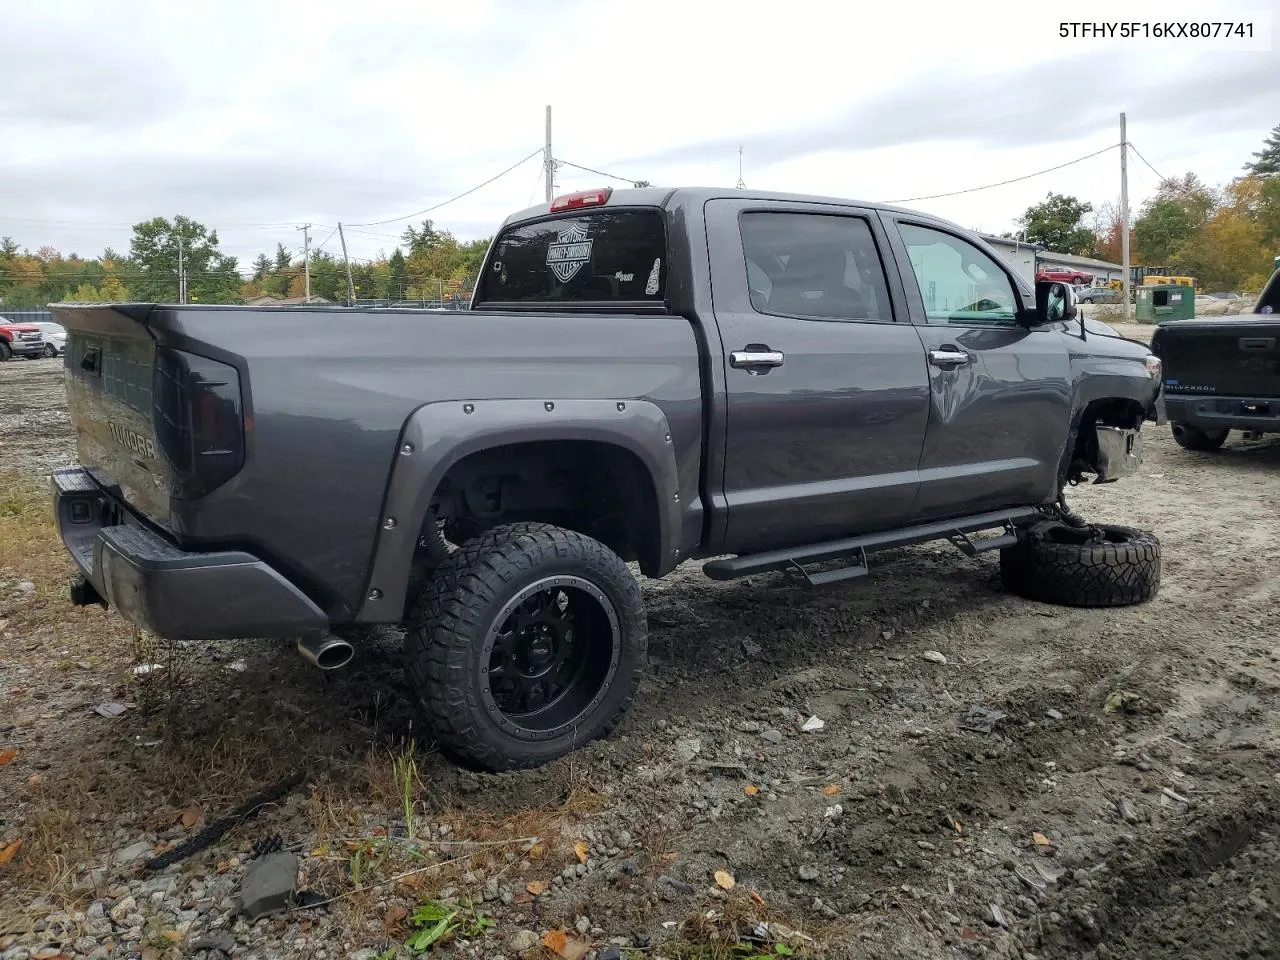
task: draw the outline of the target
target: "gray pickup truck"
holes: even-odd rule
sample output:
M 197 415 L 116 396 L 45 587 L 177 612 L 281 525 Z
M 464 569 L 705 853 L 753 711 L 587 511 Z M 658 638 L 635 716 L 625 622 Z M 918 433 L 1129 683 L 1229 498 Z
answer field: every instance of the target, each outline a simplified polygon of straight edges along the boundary
M 1152 350 L 1162 361 L 1167 414 L 1175 441 L 1185 449 L 1208 452 L 1221 448 L 1233 429 L 1255 437 L 1268 433 L 1280 433 L 1280 269 L 1275 271 L 1249 314 L 1199 320 L 1170 321 L 1159 325 L 1152 336 Z
M 67 331 L 66 383 L 81 465 L 51 478 L 61 535 L 82 574 L 71 589 L 74 603 L 110 605 L 136 624 L 173 639 L 291 637 L 314 665 L 338 668 L 353 656 L 352 625 L 405 623 L 407 680 L 439 744 L 460 760 L 491 771 L 541 764 L 615 728 L 636 694 L 648 637 L 642 597 L 628 562 L 655 578 L 696 557 L 716 580 L 783 570 L 816 585 L 865 575 L 874 550 L 945 538 L 969 554 L 999 549 L 1005 587 L 1047 602 L 1104 606 L 1145 601 L 1159 586 L 1159 544 L 1149 532 L 1088 523 L 1067 509 L 1062 490 L 1088 476 L 1110 482 L 1138 468 L 1143 419 L 1162 421 L 1160 364 L 1141 343 L 1086 332 L 1068 285 L 1044 281 L 1032 289 L 973 234 L 933 217 L 894 208 L 816 197 L 700 189 L 642 189 L 575 193 L 510 217 L 494 238 L 468 312 L 148 305 L 55 306 Z

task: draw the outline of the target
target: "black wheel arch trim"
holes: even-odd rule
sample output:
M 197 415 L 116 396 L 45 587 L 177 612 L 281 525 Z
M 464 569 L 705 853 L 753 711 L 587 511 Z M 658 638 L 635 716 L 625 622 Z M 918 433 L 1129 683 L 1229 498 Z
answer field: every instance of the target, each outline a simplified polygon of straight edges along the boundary
M 567 400 L 550 398 L 432 402 L 421 406 L 408 417 L 398 439 L 382 508 L 370 568 L 355 621 L 394 623 L 402 619 L 415 543 L 436 488 L 452 466 L 473 453 L 515 443 L 578 440 L 611 444 L 635 455 L 648 471 L 658 503 L 659 566 L 649 574 L 661 577 L 685 559 L 690 545 L 681 542 L 699 534 L 702 522 L 697 470 L 683 485 L 668 420 L 656 403 L 635 399 Z M 388 517 L 396 519 L 393 528 L 384 525 Z

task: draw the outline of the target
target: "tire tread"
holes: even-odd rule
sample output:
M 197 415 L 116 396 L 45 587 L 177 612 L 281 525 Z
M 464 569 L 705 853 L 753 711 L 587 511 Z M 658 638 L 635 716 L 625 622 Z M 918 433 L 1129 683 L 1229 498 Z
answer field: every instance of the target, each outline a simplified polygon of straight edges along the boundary
M 567 751 L 558 740 L 535 744 L 516 742 L 476 720 L 484 713 L 468 677 L 472 647 L 484 637 L 483 611 L 516 580 L 529 579 L 548 561 L 577 560 L 589 580 L 606 582 L 622 592 L 624 601 L 616 610 L 625 639 L 636 652 L 637 667 L 643 666 L 647 645 L 646 621 L 640 588 L 623 561 L 605 546 L 588 536 L 544 523 L 517 523 L 494 528 L 460 546 L 434 573 L 421 592 L 407 620 L 406 670 L 420 710 L 440 746 L 462 762 L 496 772 L 537 766 Z M 589 716 L 583 739 L 574 741 L 569 749 L 613 732 L 634 704 L 643 670 L 637 668 L 624 675 L 621 669 L 613 682 L 625 684 L 621 698 L 606 716 Z
M 1161 552 L 1159 540 L 1151 532 L 1112 526 L 1130 535 L 1126 543 L 1076 544 L 1051 542 L 1031 535 L 1015 546 L 1001 551 L 1000 568 L 1003 587 L 1028 599 L 1059 605 L 1082 607 L 1114 607 L 1138 604 L 1151 599 L 1158 592 L 1161 576 Z

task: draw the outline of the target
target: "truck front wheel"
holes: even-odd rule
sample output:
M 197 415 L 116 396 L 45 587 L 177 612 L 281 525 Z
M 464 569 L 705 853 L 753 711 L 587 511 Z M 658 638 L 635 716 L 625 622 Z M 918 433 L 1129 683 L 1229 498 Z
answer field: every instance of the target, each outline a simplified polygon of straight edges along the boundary
M 1229 429 L 1206 431 L 1192 425 L 1183 423 L 1173 423 L 1170 428 L 1176 443 L 1185 449 L 1204 452 L 1219 450 L 1227 440 Z
M 494 528 L 462 545 L 435 571 L 407 619 L 407 676 L 419 709 L 442 748 L 467 765 L 494 772 L 539 766 L 612 731 L 622 720 L 634 700 L 646 657 L 647 631 L 644 605 L 639 587 L 625 563 L 603 544 L 582 534 L 545 524 L 524 523 Z

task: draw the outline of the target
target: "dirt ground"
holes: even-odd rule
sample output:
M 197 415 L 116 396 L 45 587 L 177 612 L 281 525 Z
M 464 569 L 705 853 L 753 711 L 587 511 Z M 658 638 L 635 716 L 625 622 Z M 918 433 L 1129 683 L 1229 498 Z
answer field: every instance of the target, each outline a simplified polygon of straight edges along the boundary
M 69 607 L 62 586 L 70 570 L 50 526 L 41 476 L 73 456 L 58 360 L 0 365 L 0 720 L 0 951 L 0 957 L 407 957 L 407 939 L 453 909 L 435 955 L 496 958 L 569 956 L 679 958 L 810 956 L 876 958 L 1277 958 L 1280 946 L 1280 438 L 1233 439 L 1216 455 L 1181 451 L 1164 428 L 1147 428 L 1147 461 L 1139 478 L 1071 491 L 1071 505 L 1089 517 L 1153 529 L 1163 541 L 1163 587 L 1151 603 L 1112 611 L 1041 606 L 1001 593 L 995 557 L 968 559 L 949 546 L 928 545 L 875 557 L 869 580 L 812 591 L 779 576 L 713 583 L 694 564 L 644 588 L 649 607 L 651 670 L 636 708 L 618 733 L 540 771 L 493 777 L 459 771 L 423 743 L 402 695 L 394 631 L 366 637 L 351 668 L 323 675 L 277 643 L 158 646 L 106 611 Z M 301 857 L 301 907 L 251 924 L 239 914 L 238 883 L 264 842 L 276 839 Z M 190 837 L 296 770 L 308 779 L 192 856 L 168 868 L 144 873 L 126 864 Z M 118 717 L 94 712 L 106 702 L 127 707 Z

